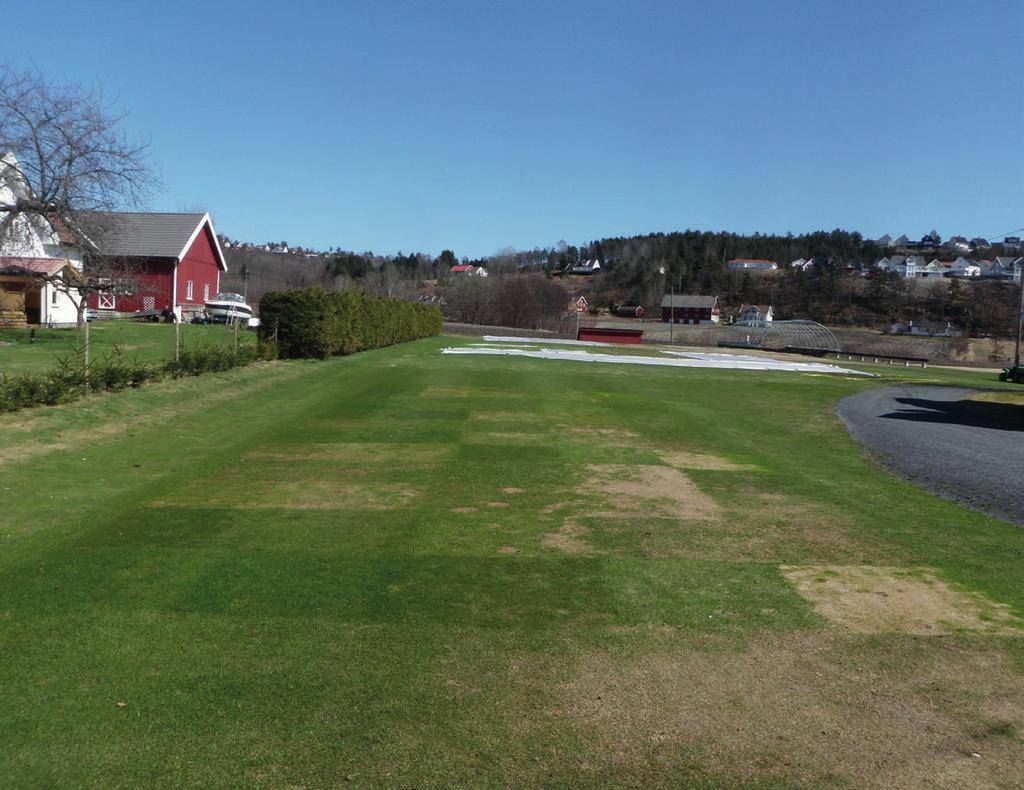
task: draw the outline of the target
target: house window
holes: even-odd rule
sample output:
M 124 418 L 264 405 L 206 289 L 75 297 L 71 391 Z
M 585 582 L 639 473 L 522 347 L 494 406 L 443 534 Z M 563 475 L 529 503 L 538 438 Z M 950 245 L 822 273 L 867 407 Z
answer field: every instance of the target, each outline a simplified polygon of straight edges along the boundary
M 58 301 L 58 292 L 55 288 L 51 288 L 51 305 L 57 305 Z
M 203 291 L 203 298 L 204 302 L 209 300 L 210 296 L 210 284 L 204 284 Z
M 186 284 L 185 300 L 192 300 L 193 296 L 193 289 L 194 285 L 193 281 L 187 281 Z

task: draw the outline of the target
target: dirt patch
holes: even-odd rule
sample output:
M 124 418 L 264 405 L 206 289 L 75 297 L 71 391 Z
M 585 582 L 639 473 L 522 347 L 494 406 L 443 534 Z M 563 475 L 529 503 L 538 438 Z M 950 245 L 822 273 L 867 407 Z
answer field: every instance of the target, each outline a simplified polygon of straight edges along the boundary
M 462 507 L 456 507 L 451 509 L 451 512 L 456 513 L 472 513 L 477 512 L 478 509 L 476 507 L 468 506 Z
M 509 546 L 503 546 L 499 547 L 498 551 L 500 554 L 509 555 L 519 553 L 519 549 L 515 547 Z
M 659 457 L 670 466 L 682 469 L 694 469 L 724 471 L 756 471 L 758 467 L 750 465 L 738 464 L 717 456 L 680 451 L 663 451 L 658 453 Z
M 719 517 L 719 506 L 679 470 L 667 466 L 607 464 L 589 466 L 587 479 L 581 490 L 593 496 L 600 496 L 613 509 L 589 514 L 597 517 L 664 517 L 685 520 L 713 520 Z
M 491 501 L 484 503 L 486 507 L 493 508 L 505 508 L 509 507 L 509 504 L 505 502 L 495 501 Z
M 814 606 L 817 612 L 848 631 L 867 634 L 893 632 L 923 635 L 950 633 L 964 630 L 1012 633 L 1022 633 L 1015 628 L 1024 624 L 1012 616 L 1005 605 L 989 602 L 980 596 L 956 591 L 927 569 L 907 569 L 867 566 L 784 566 L 780 570 Z
M 584 538 L 590 532 L 587 527 L 580 525 L 570 518 L 565 521 L 561 529 L 554 533 L 545 534 L 542 539 L 542 545 L 570 554 L 577 555 L 592 554 L 594 550 L 593 546 Z
M 443 445 L 384 443 L 322 443 L 310 445 L 306 448 L 297 448 L 293 451 L 253 452 L 242 456 L 247 459 L 287 462 L 298 461 L 335 461 L 354 464 L 423 464 L 441 461 L 451 453 L 452 447 Z
M 520 488 L 514 487 L 507 487 L 502 489 L 502 493 L 511 495 L 515 495 L 525 493 L 525 490 Z
M 543 421 L 542 417 L 533 413 L 523 412 L 499 411 L 491 412 L 477 412 L 472 414 L 469 419 L 473 421 L 492 422 L 506 422 L 519 424 L 528 423 L 535 423 Z
M 556 693 L 552 715 L 568 726 L 582 725 L 598 739 L 597 759 L 611 775 L 650 776 L 649 769 L 692 771 L 782 785 L 964 788 L 1020 785 L 1024 780 L 1024 744 L 1016 734 L 1024 723 L 1024 680 L 993 642 L 983 639 L 967 646 L 954 640 L 926 640 L 868 637 L 804 632 L 763 635 L 746 651 L 718 649 L 629 654 L 592 653 L 582 658 L 577 675 Z
M 541 513 L 544 515 L 549 515 L 557 511 L 570 507 L 574 503 L 561 501 L 549 504 L 542 508 Z

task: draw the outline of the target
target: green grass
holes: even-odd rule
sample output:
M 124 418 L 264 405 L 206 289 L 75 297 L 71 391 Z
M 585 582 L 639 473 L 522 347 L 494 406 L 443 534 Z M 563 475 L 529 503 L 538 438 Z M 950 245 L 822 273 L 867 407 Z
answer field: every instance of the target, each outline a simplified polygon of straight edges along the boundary
M 75 356 L 83 341 L 81 335 L 75 328 L 53 329 L 36 329 L 34 342 L 31 329 L 5 329 L 0 329 L 0 373 L 43 372 L 52 369 L 62 356 Z M 119 350 L 127 356 L 154 363 L 174 358 L 175 337 L 173 325 L 144 323 L 132 321 L 97 321 L 90 324 L 90 350 L 94 359 L 100 359 Z M 233 343 L 233 331 L 222 325 L 202 325 L 184 324 L 180 326 L 182 347 L 204 344 L 228 346 Z M 239 334 L 239 343 L 255 343 L 255 333 L 242 330 Z
M 1020 782 L 1024 649 L 1014 630 L 930 636 L 848 633 L 818 614 L 779 570 L 785 565 L 928 567 L 955 589 L 1024 615 L 1024 534 L 1013 526 L 957 507 L 881 471 L 851 442 L 831 410 L 838 398 L 884 382 L 944 380 L 946 371 L 892 371 L 886 381 L 806 375 L 585 365 L 527 359 L 443 357 L 438 350 L 465 341 L 439 338 L 321 363 L 274 363 L 0 418 L 0 773 L 8 786 L 386 786 L 857 785 L 918 764 L 958 771 L 968 746 L 986 755 L 967 783 Z M 686 476 L 721 512 L 713 522 L 657 510 L 601 517 L 615 499 L 588 485 L 588 464 L 660 465 L 670 449 L 711 455 L 743 469 L 688 468 Z M 164 355 L 165 327 L 117 325 L 123 342 Z M 550 536 L 579 528 L 580 553 L 560 549 Z M 27 367 L 43 355 L 19 345 L 0 352 Z M 191 338 L 228 335 L 222 327 L 188 327 Z M 951 371 L 948 383 L 988 382 L 973 372 Z M 915 741 L 921 731 L 939 733 L 940 745 Z M 891 743 L 867 751 L 878 731 Z

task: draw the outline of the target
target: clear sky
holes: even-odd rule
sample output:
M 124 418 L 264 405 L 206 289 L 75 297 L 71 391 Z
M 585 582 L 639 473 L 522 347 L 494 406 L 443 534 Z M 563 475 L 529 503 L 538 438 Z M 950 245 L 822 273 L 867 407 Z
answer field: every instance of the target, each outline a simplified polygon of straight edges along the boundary
M 34 63 L 47 77 L 99 87 L 129 114 L 127 130 L 148 137 L 166 189 L 151 206 L 157 211 L 204 207 L 212 212 L 219 231 L 240 239 L 383 253 L 453 249 L 460 256 L 622 235 L 689 228 L 785 233 L 842 227 L 869 235 L 993 235 L 1024 226 L 1024 1 L 839 2 L 766 0 L 687 2 L 387 2 L 137 2 L 79 2 L 5 3 L 1 59 L 17 67 Z

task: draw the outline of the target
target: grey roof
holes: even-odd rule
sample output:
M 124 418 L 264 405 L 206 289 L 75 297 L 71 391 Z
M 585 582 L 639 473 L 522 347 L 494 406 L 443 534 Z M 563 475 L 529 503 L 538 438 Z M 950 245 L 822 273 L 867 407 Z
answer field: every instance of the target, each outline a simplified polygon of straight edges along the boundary
M 199 213 L 137 213 L 111 212 L 99 216 L 103 227 L 97 239 L 97 245 L 103 254 L 130 257 L 155 257 L 176 259 L 183 251 L 186 244 L 207 216 Z M 222 257 L 221 268 L 226 268 Z
M 665 295 L 662 300 L 661 307 L 688 308 L 712 308 L 717 301 L 717 296 L 707 295 L 687 295 L 678 294 L 674 295 Z

